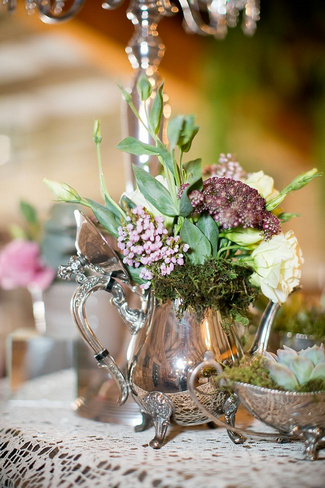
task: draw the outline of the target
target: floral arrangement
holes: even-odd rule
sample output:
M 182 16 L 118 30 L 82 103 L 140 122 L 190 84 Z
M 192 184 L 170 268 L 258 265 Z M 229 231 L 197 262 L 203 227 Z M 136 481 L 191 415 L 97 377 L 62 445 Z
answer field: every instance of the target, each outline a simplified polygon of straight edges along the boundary
M 226 367 L 223 373 L 216 378 L 217 383 L 224 378 L 229 386 L 234 382 L 248 383 L 256 386 L 287 391 L 307 392 L 316 391 L 325 391 L 325 352 L 323 344 L 320 346 L 314 345 L 313 347 L 302 350 L 298 352 L 286 346 L 282 349 L 278 349 L 276 354 L 267 352 L 262 355 L 256 356 L 252 358 L 247 356 L 243 358 L 238 366 Z
M 10 231 L 13 239 L 0 250 L 0 287 L 7 290 L 10 290 L 21 287 L 37 286 L 39 289 L 44 290 L 49 287 L 55 277 L 55 269 L 45 264 L 41 256 L 40 239 L 41 226 L 35 208 L 25 201 L 20 201 L 20 210 L 26 221 L 26 227 L 22 228 L 12 224 Z
M 260 291 L 273 302 L 284 302 L 293 289 L 299 285 L 303 258 L 296 238 L 292 231 L 282 233 L 280 225 L 296 215 L 280 211 L 279 206 L 291 191 L 299 190 L 319 174 L 316 169 L 300 175 L 281 191 L 275 190 L 273 179 L 262 172 L 247 174 L 237 161 L 229 155 L 221 155 L 219 163 L 203 170 L 201 159 L 184 161 L 184 157 L 189 150 L 199 129 L 192 115 L 177 116 L 168 123 L 167 132 L 168 142 L 164 143 L 159 136 L 163 104 L 163 84 L 153 93 L 149 80 L 144 75 L 138 80 L 137 88 L 143 102 L 145 117 L 141 117 L 135 108 L 130 94 L 121 87 L 126 102 L 152 138 L 153 144 L 147 144 L 129 136 L 117 146 L 120 150 L 136 155 L 157 156 L 162 166 L 162 175 L 154 177 L 143 167 L 133 166 L 137 187 L 134 192 L 122 195 L 118 205 L 110 196 L 104 180 L 99 147 L 102 139 L 98 120 L 95 124 L 94 137 L 97 149 L 101 191 L 104 201 L 103 205 L 90 199 L 81 197 L 70 185 L 44 179 L 59 201 L 81 204 L 91 209 L 99 223 L 110 235 L 116 238 L 118 251 L 132 281 L 145 290 L 152 289 L 156 298 L 162 301 L 179 299 L 181 312 L 191 306 L 200 314 L 209 308 L 221 310 L 222 315 L 247 324 L 246 310 Z

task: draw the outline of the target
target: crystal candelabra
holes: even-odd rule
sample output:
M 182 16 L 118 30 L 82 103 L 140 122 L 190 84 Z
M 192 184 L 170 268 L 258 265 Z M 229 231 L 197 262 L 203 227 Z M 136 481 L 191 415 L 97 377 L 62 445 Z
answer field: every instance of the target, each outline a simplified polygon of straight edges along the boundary
M 142 116 L 143 108 L 136 89 L 137 80 L 144 72 L 154 87 L 152 101 L 156 90 L 160 83 L 158 68 L 164 55 L 165 47 L 159 36 L 157 28 L 159 21 L 164 17 L 173 15 L 182 10 L 185 30 L 194 33 L 213 36 L 220 39 L 226 36 L 228 27 L 235 27 L 240 17 L 242 18 L 242 27 L 245 34 L 253 36 L 260 13 L 259 0 L 179 0 L 175 2 L 168 0 L 130 0 L 130 4 L 127 10 L 127 18 L 134 24 L 135 32 L 126 49 L 129 60 L 136 73 L 134 79 L 132 90 L 132 94 L 135 106 Z M 50 24 L 63 22 L 75 17 L 87 0 L 25 0 L 25 8 L 29 14 L 37 12 L 43 22 Z M 128 109 L 127 118 L 128 134 L 146 143 L 151 143 L 149 136 L 142 128 L 129 108 Z M 117 8 L 122 4 L 124 0 L 110 0 L 101 4 L 104 10 L 111 10 Z M 131 162 L 148 168 L 149 156 L 131 156 Z M 9 12 L 14 12 L 17 6 L 17 0 L 0 0 Z M 156 173 L 158 165 L 154 158 L 150 157 L 150 172 Z M 127 190 L 131 189 L 134 183 L 131 170 L 127 176 Z

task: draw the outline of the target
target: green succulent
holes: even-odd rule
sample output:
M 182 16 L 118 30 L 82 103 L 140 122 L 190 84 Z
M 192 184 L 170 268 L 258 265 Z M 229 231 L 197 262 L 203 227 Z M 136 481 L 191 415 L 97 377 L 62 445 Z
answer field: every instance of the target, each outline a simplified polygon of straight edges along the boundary
M 271 377 L 277 385 L 289 391 L 311 391 L 314 389 L 325 387 L 325 355 L 324 344 L 320 346 L 314 345 L 313 347 L 302 350 L 298 352 L 290 348 L 285 346 L 277 351 L 277 355 L 268 352 L 265 359 L 265 364 Z

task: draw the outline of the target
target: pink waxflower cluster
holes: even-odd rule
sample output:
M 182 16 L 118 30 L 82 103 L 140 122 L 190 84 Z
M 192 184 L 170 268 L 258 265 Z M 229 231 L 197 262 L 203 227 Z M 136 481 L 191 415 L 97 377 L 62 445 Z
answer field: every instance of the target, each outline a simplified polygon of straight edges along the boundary
M 234 156 L 228 153 L 227 154 L 221 153 L 219 159 L 219 164 L 214 164 L 210 166 L 206 166 L 203 170 L 203 176 L 208 177 L 219 177 L 228 178 L 236 180 L 242 180 L 246 178 L 247 174 L 238 162 Z
M 161 216 L 154 216 L 146 211 L 144 207 L 139 205 L 130 210 L 124 226 L 119 228 L 118 246 L 124 257 L 122 262 L 136 268 L 143 266 L 140 274 L 140 278 L 148 281 L 140 287 L 147 290 L 150 286 L 153 275 L 149 268 L 153 263 L 159 263 L 161 275 L 169 275 L 174 269 L 176 265 L 180 266 L 184 265 L 184 254 L 190 247 L 186 244 L 180 244 L 180 236 L 169 236 L 168 231 L 164 225 L 164 218 Z

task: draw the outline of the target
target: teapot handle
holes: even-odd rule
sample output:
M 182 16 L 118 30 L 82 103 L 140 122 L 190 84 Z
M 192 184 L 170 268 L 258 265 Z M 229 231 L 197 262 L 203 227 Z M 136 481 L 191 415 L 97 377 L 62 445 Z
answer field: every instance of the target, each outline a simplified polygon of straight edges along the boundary
M 190 375 L 188 385 L 192 400 L 206 417 L 208 418 L 218 426 L 226 428 L 229 433 L 229 431 L 236 434 L 240 437 L 265 438 L 271 440 L 275 440 L 290 437 L 284 434 L 265 432 L 258 432 L 247 429 L 237 427 L 224 422 L 215 416 L 200 402 L 196 393 L 195 383 L 201 370 L 205 368 L 214 368 L 218 373 L 222 373 L 222 366 L 214 360 L 212 351 L 205 351 L 204 359 L 193 371 Z M 239 403 L 238 397 L 236 393 L 232 393 L 234 405 Z M 205 394 L 200 391 L 200 395 Z
M 72 256 L 67 266 L 60 266 L 58 276 L 63 279 L 70 280 L 73 274 L 79 286 L 75 291 L 71 301 L 71 312 L 75 323 L 82 337 L 88 346 L 93 350 L 95 359 L 97 360 L 99 367 L 107 368 L 109 372 L 118 384 L 120 392 L 118 403 L 122 404 L 128 399 L 128 384 L 124 375 L 117 365 L 114 359 L 107 350 L 101 343 L 92 329 L 88 321 L 86 311 L 86 302 L 91 295 L 99 290 L 103 290 L 110 293 L 111 297 L 111 301 L 116 308 L 132 334 L 136 334 L 145 322 L 146 316 L 147 295 L 140 295 L 142 305 L 141 309 L 137 310 L 130 309 L 122 286 L 119 281 L 126 283 L 120 279 L 120 274 L 117 270 L 107 274 L 104 269 L 93 265 L 82 255 L 78 256 Z M 88 277 L 84 273 L 85 268 L 97 273 Z
M 107 282 L 107 278 L 94 276 L 88 279 L 76 289 L 71 301 L 71 310 L 74 321 L 82 337 L 86 343 L 94 352 L 94 357 L 97 361 L 99 367 L 106 368 L 118 384 L 120 392 L 118 402 L 121 406 L 128 399 L 128 389 L 127 382 L 122 372 L 117 365 L 114 359 L 98 339 L 91 327 L 88 321 L 86 313 L 86 303 L 89 297 L 94 293 L 101 290 L 106 290 Z

